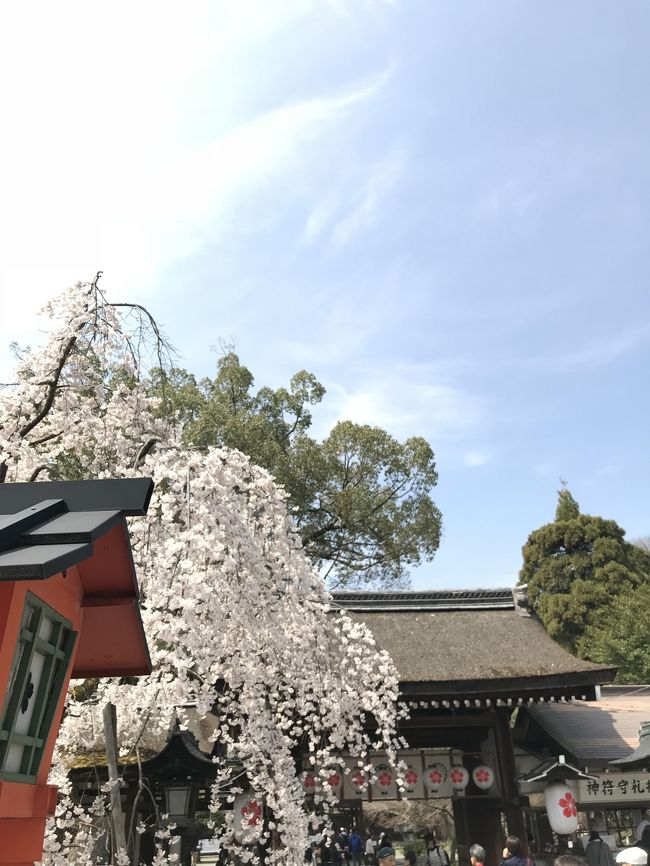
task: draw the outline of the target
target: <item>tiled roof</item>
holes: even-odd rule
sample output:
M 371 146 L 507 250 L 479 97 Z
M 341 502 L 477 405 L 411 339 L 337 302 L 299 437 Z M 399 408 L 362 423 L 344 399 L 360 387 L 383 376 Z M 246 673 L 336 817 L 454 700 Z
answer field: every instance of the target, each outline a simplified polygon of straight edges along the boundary
M 335 592 L 334 597 L 336 603 L 349 610 L 366 610 L 370 611 L 389 610 L 453 610 L 514 609 L 515 605 L 512 588 L 494 589 L 450 590 L 390 592 Z
M 554 740 L 582 765 L 606 766 L 609 761 L 628 756 L 638 746 L 638 732 L 642 722 L 650 720 L 650 686 L 603 686 L 600 700 L 594 703 L 543 704 L 531 707 L 528 711 L 537 724 Z

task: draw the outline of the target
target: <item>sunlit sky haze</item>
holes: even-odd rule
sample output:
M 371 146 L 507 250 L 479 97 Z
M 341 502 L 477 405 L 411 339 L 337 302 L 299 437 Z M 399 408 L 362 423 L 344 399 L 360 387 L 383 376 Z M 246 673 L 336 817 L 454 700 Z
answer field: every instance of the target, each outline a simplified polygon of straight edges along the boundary
M 444 539 L 435 561 L 414 572 L 414 586 L 433 588 L 514 584 L 528 532 L 553 517 L 559 478 L 565 478 L 584 511 L 618 519 L 632 537 L 650 534 L 647 385 L 650 356 L 649 230 L 650 226 L 650 7 L 644 0 L 547 2 L 379 1 L 140 3 L 13 4 L 4 8 L 0 39 L 2 135 L 0 139 L 1 343 L 38 341 L 36 309 L 66 285 L 104 270 L 102 285 L 112 299 L 143 302 L 166 329 L 185 365 L 202 376 L 214 372 L 217 346 L 231 341 L 260 384 L 281 385 L 300 367 L 314 372 L 329 391 L 314 420 L 321 435 L 340 417 L 383 426 L 399 437 L 423 434 L 436 450 L 440 479 L 435 497 L 444 515 Z M 2 381 L 10 377 L 10 355 L 2 354 Z

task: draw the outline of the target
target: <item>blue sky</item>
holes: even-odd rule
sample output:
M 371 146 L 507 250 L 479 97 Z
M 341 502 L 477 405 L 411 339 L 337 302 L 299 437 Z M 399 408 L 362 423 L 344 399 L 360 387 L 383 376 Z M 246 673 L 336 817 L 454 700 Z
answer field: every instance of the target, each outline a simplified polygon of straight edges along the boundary
M 278 385 L 303 366 L 318 375 L 329 392 L 314 421 L 321 434 L 339 417 L 383 425 L 397 436 L 424 435 L 436 449 L 440 478 L 435 498 L 444 516 L 444 538 L 436 559 L 412 575 L 416 588 L 514 584 L 528 532 L 552 518 L 560 477 L 565 478 L 584 511 L 615 518 L 633 536 L 650 535 L 647 386 L 650 342 L 650 111 L 650 6 L 645 2 L 465 2 L 342 0 L 319 2 L 262 1 L 230 3 L 66 4 L 4 10 L 0 44 L 0 73 L 6 83 L 0 102 L 6 133 L 0 143 L 1 343 L 36 340 L 34 312 L 49 295 L 101 268 L 110 297 L 144 302 L 161 322 L 189 368 L 202 375 L 213 371 L 219 341 L 233 342 L 260 384 Z

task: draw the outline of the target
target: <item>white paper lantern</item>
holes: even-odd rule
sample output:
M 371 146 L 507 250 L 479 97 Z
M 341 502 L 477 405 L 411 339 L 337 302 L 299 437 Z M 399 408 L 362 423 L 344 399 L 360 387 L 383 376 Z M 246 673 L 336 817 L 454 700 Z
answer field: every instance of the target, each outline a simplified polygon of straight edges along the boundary
M 310 771 L 305 771 L 302 775 L 302 783 L 303 789 L 308 795 L 312 795 L 316 792 L 317 781 L 316 777 L 314 773 Z
M 574 788 L 569 782 L 551 783 L 545 789 L 545 801 L 547 814 L 551 828 L 556 834 L 567 835 L 574 833 L 578 828 L 577 806 Z
M 257 799 L 250 791 L 237 796 L 233 804 L 233 808 L 234 830 L 236 838 L 240 840 L 248 838 L 259 829 L 263 820 L 263 808 L 262 801 Z
M 448 773 L 447 767 L 443 763 L 435 762 L 426 767 L 424 778 L 425 786 L 430 793 L 436 793 L 446 780 Z
M 343 775 L 340 769 L 336 767 L 330 767 L 325 771 L 324 784 L 329 787 L 336 794 L 340 794 L 343 783 Z
M 495 783 L 495 775 L 493 769 L 486 765 L 479 765 L 472 770 L 472 778 L 475 786 L 481 790 L 488 790 Z
M 455 765 L 450 769 L 449 778 L 455 791 L 461 791 L 465 789 L 469 782 L 469 774 L 465 767 L 459 765 Z
M 409 763 L 404 774 L 404 780 L 405 786 L 404 790 L 406 794 L 411 794 L 415 791 L 420 779 L 420 772 L 416 767 Z
M 395 780 L 393 769 L 387 763 L 382 763 L 375 766 L 374 771 L 376 778 L 376 786 L 378 793 L 382 796 L 386 796 L 389 794 Z
M 355 793 L 360 794 L 364 792 L 368 780 L 367 775 L 364 770 L 360 768 L 352 769 L 350 776 L 350 783 L 352 788 Z

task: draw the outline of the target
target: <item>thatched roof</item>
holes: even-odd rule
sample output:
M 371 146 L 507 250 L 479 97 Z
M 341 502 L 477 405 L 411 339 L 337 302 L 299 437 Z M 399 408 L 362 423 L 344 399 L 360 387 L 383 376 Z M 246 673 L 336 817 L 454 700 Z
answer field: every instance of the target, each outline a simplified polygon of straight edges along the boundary
M 420 696 L 441 701 L 490 701 L 561 697 L 593 697 L 596 684 L 611 682 L 615 674 L 615 669 L 581 660 L 573 656 L 552 640 L 538 621 L 528 613 L 525 599 L 519 591 L 498 589 L 442 592 L 384 593 L 334 593 L 334 601 L 370 628 L 379 646 L 389 652 L 399 672 L 404 696 Z

